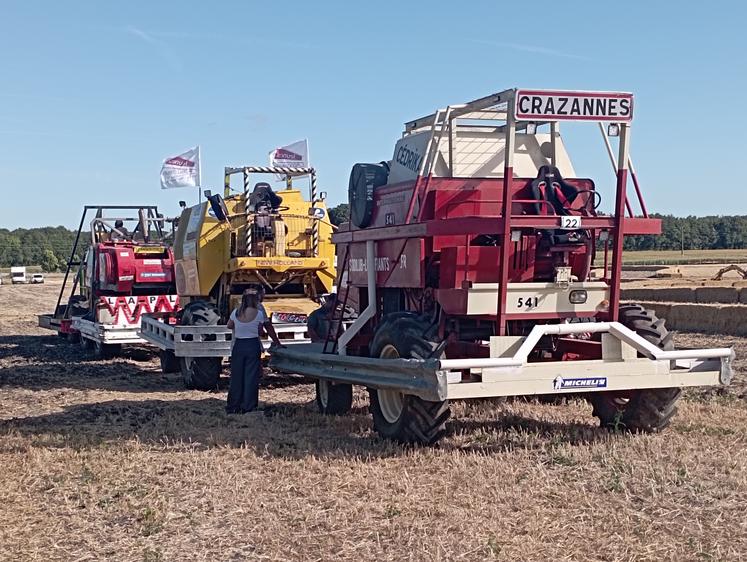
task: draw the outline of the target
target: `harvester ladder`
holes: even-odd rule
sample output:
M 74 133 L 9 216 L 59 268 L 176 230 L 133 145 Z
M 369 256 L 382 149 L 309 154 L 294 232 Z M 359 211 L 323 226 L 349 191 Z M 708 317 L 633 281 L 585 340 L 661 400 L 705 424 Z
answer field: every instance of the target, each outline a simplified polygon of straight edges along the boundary
M 343 330 L 343 325 L 344 316 L 348 301 L 350 280 L 349 279 L 350 244 L 346 244 L 345 249 L 342 266 L 338 273 L 337 301 L 332 316 L 326 336 L 323 349 L 323 353 L 335 353 L 337 350 L 337 343 Z M 343 287 L 342 281 L 345 282 Z
M 426 191 L 432 175 L 434 167 L 436 163 L 440 149 L 440 144 L 444 134 L 448 128 L 452 107 L 448 106 L 447 108 L 438 110 L 435 115 L 430 130 L 430 137 L 427 145 L 425 157 L 421 164 L 407 215 L 406 223 L 410 223 L 413 218 L 419 219 L 422 212 L 422 196 Z M 413 216 L 417 207 L 417 213 L 415 217 Z

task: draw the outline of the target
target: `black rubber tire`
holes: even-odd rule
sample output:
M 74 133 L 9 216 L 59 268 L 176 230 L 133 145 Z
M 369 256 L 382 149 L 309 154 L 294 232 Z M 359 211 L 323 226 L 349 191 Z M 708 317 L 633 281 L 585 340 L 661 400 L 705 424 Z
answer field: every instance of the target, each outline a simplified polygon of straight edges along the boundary
M 180 370 L 180 363 L 179 359 L 175 356 L 173 351 L 169 350 L 160 350 L 159 355 L 160 366 L 163 373 L 165 374 L 179 372 Z
M 422 445 L 432 445 L 439 441 L 446 433 L 446 422 L 450 416 L 450 410 L 448 400 L 433 402 L 411 395 L 402 395 L 402 408 L 398 417 L 392 421 L 388 420 L 382 409 L 379 390 L 369 388 L 370 408 L 373 418 L 374 429 L 380 436 L 403 443 Z M 418 358 L 423 359 L 431 357 L 437 345 L 424 338 L 423 334 L 428 327 L 427 322 L 411 316 L 394 315 L 382 322 L 375 333 L 371 346 L 371 357 L 381 357 L 385 351 L 393 347 L 401 358 Z
M 81 336 L 80 332 L 70 332 L 68 336 L 68 341 L 73 344 L 75 344 L 79 343 L 81 339 Z
M 316 402 L 320 412 L 325 415 L 343 415 L 349 412 L 352 406 L 353 398 L 353 390 L 351 384 L 339 383 L 334 384 L 329 382 L 326 383 L 327 390 L 325 393 L 320 390 L 321 385 L 325 383 L 318 379 L 315 384 L 316 394 Z
M 93 353 L 95 358 L 101 360 L 109 359 L 117 355 L 121 352 L 121 344 L 105 344 L 98 341 L 93 341 Z
M 82 350 L 87 354 L 92 352 L 94 347 L 94 342 L 91 340 L 87 338 L 81 336 L 80 338 L 80 342 L 79 342 Z
M 188 358 L 181 357 L 179 361 L 180 368 L 186 388 L 191 390 L 210 391 L 217 389 L 220 376 L 222 369 L 222 362 L 221 358 L 210 357 Z
M 374 204 L 374 190 L 378 187 L 385 185 L 388 180 L 388 168 L 381 164 L 372 164 L 358 163 L 353 166 L 349 181 L 348 195 L 351 221 L 357 228 L 364 228 L 370 225 L 373 216 Z
M 626 430 L 632 432 L 651 433 L 660 431 L 666 428 L 677 411 L 676 403 L 682 393 L 680 388 L 643 389 L 624 393 L 595 393 L 588 398 L 593 407 L 593 415 L 599 419 L 602 427 Z M 640 305 L 634 304 L 621 306 L 619 310 L 619 322 L 637 333 L 653 344 L 665 350 L 673 349 L 672 334 L 665 328 L 665 320 L 657 318 L 654 312 Z
M 204 391 L 210 391 L 217 388 L 222 368 L 222 357 L 200 357 L 198 358 L 180 358 L 179 363 L 184 382 L 186 388 Z M 218 311 L 214 304 L 206 301 L 192 301 L 185 306 L 181 313 L 181 325 L 205 326 L 218 325 L 220 318 Z

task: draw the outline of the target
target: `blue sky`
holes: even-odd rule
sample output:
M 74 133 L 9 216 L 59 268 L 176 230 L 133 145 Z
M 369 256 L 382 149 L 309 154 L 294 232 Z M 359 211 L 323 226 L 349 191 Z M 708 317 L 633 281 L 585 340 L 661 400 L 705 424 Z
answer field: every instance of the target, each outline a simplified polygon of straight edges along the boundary
M 740 2 L 677 3 L 649 2 L 375 2 L 110 2 L 4 1 L 0 21 L 0 227 L 76 225 L 83 204 L 159 204 L 167 214 L 176 214 L 178 199 L 196 200 L 194 190 L 159 190 L 160 160 L 196 144 L 202 145 L 204 186 L 220 189 L 223 165 L 265 164 L 269 149 L 307 136 L 322 189 L 328 191 L 330 205 L 345 201 L 349 167 L 356 162 L 389 159 L 404 122 L 451 103 L 463 102 L 510 87 L 634 91 L 637 111 L 632 132 L 632 154 L 650 211 L 678 214 L 747 214 L 743 172 L 747 101 L 747 56 L 742 27 L 747 10 Z M 568 128 L 567 143 L 579 175 L 594 178 L 603 190 L 612 184 L 610 168 L 597 130 L 589 125 Z

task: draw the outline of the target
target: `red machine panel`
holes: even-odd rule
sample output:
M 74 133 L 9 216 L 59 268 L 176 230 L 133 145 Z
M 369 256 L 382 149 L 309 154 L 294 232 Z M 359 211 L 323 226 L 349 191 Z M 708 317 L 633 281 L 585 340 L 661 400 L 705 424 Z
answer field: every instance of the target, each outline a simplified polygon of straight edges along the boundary
M 381 241 L 376 243 L 375 257 L 375 264 L 377 275 L 377 285 L 384 287 L 418 288 L 423 286 L 423 261 L 422 242 L 416 238 L 407 240 L 397 240 Z M 363 286 L 367 285 L 367 272 L 369 265 L 366 258 L 366 244 L 352 244 L 350 248 L 349 267 L 349 284 Z
M 106 292 L 130 293 L 136 285 L 170 284 L 174 282 L 173 275 L 173 258 L 170 248 L 164 247 L 140 247 L 130 242 L 107 242 L 99 245 L 99 269 L 98 273 L 100 288 Z

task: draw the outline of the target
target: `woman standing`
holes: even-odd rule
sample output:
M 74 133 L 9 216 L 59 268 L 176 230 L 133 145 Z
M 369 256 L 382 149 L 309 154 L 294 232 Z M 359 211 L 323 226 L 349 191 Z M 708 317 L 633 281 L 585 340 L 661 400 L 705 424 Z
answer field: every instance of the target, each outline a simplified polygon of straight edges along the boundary
M 260 340 L 261 332 L 266 332 L 277 346 L 281 346 L 280 342 L 270 320 L 265 313 L 256 289 L 245 289 L 243 294 L 240 307 L 232 312 L 227 325 L 229 329 L 233 330 L 233 345 L 230 362 L 231 368 L 231 376 L 226 409 L 227 413 L 231 414 L 252 412 L 257 409 L 258 403 L 259 382 L 261 370 L 261 360 L 262 346 Z

